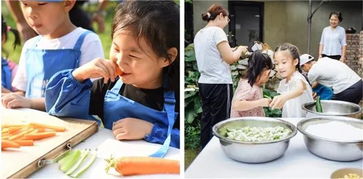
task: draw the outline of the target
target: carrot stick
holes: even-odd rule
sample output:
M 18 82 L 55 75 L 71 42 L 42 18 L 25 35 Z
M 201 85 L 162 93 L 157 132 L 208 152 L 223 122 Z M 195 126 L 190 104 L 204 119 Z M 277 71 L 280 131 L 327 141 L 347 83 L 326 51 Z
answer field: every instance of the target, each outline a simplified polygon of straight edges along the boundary
M 19 148 L 20 146 L 20 145 L 12 141 L 6 140 L 2 140 L 1 143 L 1 147 L 2 149 L 7 148 Z
M 21 127 L 10 127 L 8 133 L 11 134 L 16 134 L 23 128 Z
M 15 135 L 10 136 L 9 139 L 10 140 L 14 140 L 22 138 L 23 136 L 30 133 L 34 131 L 34 129 L 30 128 L 28 128 L 28 129 L 21 132 Z
M 54 132 L 40 132 L 38 133 L 33 133 L 24 135 L 24 139 L 37 140 L 50 137 L 54 136 L 57 134 Z
M 1 128 L 5 128 L 16 127 L 23 127 L 27 125 L 25 124 L 1 124 Z
M 33 140 L 16 140 L 12 141 L 22 146 L 33 146 L 34 145 Z
M 111 167 L 115 168 L 117 172 L 118 172 L 124 176 L 135 175 L 157 174 L 167 174 L 165 173 L 174 174 L 179 174 L 179 161 L 175 160 L 166 159 L 149 157 L 123 157 L 119 159 L 112 159 L 108 160 L 109 164 L 109 166 L 105 169 L 107 170 Z
M 58 132 L 64 132 L 66 130 L 65 127 L 59 126 L 55 126 L 46 124 L 36 123 L 31 123 L 29 124 L 35 128 L 44 128 L 53 129 Z

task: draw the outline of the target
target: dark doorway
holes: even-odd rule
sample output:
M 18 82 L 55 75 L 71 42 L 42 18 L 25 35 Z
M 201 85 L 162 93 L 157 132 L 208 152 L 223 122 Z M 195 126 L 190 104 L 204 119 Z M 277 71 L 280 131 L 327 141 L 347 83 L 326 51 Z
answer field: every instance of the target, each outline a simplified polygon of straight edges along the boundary
M 246 45 L 250 46 L 253 45 L 254 41 L 263 41 L 263 9 L 264 5 L 263 2 L 243 2 L 229 1 L 229 11 L 231 15 L 231 21 L 229 25 L 229 28 L 231 32 L 230 39 L 233 46 L 238 45 Z

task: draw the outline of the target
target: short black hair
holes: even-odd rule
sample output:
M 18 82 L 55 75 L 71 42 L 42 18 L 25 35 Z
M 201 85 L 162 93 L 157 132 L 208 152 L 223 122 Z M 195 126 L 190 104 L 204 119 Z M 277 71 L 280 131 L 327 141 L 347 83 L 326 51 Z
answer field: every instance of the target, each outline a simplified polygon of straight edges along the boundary
M 329 18 L 329 19 L 334 15 L 336 15 L 341 23 L 343 19 L 342 14 L 342 13 L 338 11 L 334 11 L 330 13 Z

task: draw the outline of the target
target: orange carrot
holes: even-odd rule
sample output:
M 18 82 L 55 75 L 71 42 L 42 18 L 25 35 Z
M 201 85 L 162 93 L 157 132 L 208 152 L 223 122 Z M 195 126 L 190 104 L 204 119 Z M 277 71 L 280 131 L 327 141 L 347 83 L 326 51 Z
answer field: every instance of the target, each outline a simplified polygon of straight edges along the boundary
M 53 129 L 58 132 L 64 132 L 66 130 L 65 127 L 59 126 L 55 126 L 46 124 L 36 123 L 30 123 L 31 126 L 35 128 L 42 128 Z
M 33 146 L 34 145 L 33 140 L 16 140 L 12 141 L 22 146 Z
M 119 159 L 112 159 L 107 160 L 109 164 L 107 168 L 105 169 L 107 170 L 112 167 L 116 169 L 117 172 L 124 176 L 135 175 L 158 174 L 179 174 L 180 170 L 179 165 L 179 161 L 175 160 L 166 159 L 149 157 L 123 157 Z
M 9 127 L 8 133 L 11 134 L 17 134 L 19 132 L 21 132 L 19 131 L 23 128 L 21 127 Z
M 2 140 L 1 143 L 1 147 L 2 149 L 7 148 L 19 148 L 20 146 L 20 145 L 12 141 L 6 140 Z
M 34 131 L 34 129 L 30 128 L 27 129 L 15 135 L 10 136 L 9 139 L 10 140 L 14 140 L 22 138 L 23 136 L 30 133 Z
M 33 133 L 24 135 L 24 139 L 37 140 L 50 137 L 54 136 L 57 134 L 54 132 L 39 132 L 37 133 Z

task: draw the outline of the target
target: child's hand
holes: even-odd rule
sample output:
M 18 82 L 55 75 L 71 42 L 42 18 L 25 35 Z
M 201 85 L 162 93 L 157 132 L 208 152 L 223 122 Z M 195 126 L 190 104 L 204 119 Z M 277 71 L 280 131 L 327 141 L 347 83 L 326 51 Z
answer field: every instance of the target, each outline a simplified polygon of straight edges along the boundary
M 272 101 L 269 105 L 272 109 L 281 109 L 287 100 L 284 95 L 278 95 L 280 96 L 275 96 Z
M 30 99 L 26 98 L 25 97 L 15 93 L 10 93 L 2 95 L 2 103 L 5 108 L 30 108 L 32 107 L 32 103 Z
M 112 130 L 114 135 L 116 139 L 121 140 L 129 140 L 142 139 L 147 135 L 151 133 L 153 126 L 153 124 L 144 120 L 133 118 L 124 118 L 114 123 Z
M 72 72 L 72 74 L 76 80 L 82 82 L 87 79 L 92 78 L 97 78 L 102 77 L 104 78 L 104 82 L 107 84 L 108 80 L 114 81 L 117 75 L 116 74 L 116 65 L 111 60 L 107 60 L 99 58 L 96 59 L 76 69 Z
M 260 102 L 260 106 L 263 107 L 268 107 L 271 102 L 271 99 L 269 98 L 263 98 L 259 100 Z

